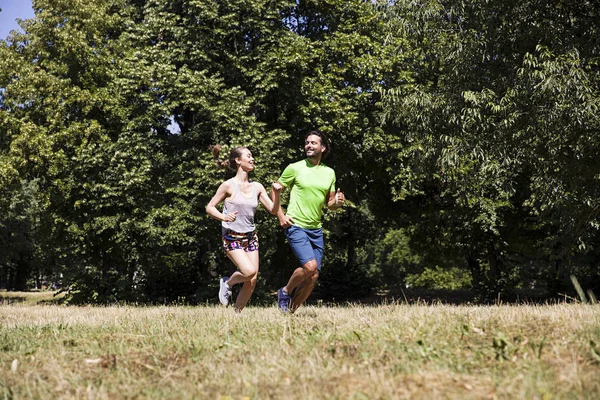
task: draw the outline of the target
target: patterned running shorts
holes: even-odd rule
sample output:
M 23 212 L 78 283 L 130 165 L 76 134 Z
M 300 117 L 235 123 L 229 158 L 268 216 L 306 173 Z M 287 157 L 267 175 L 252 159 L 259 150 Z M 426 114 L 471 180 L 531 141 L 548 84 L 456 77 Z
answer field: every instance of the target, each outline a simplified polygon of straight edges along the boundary
M 229 230 L 223 231 L 222 237 L 223 249 L 225 253 L 233 250 L 242 249 L 246 252 L 258 251 L 259 247 L 259 243 L 257 235 L 255 231 L 244 233 L 240 233 Z

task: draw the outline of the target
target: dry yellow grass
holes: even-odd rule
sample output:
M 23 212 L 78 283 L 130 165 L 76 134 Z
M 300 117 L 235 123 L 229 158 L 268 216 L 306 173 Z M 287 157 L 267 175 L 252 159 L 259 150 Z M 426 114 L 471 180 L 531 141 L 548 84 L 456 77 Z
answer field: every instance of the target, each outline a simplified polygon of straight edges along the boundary
M 75 307 L 6 303 L 0 306 L 0 394 L 2 398 L 65 399 L 139 399 L 429 399 L 600 399 L 600 307 L 589 305 L 505 306 L 388 305 L 370 306 L 305 307 L 295 315 L 283 315 L 274 307 L 265 308 L 249 307 L 239 316 L 229 308 L 212 306 L 192 307 Z

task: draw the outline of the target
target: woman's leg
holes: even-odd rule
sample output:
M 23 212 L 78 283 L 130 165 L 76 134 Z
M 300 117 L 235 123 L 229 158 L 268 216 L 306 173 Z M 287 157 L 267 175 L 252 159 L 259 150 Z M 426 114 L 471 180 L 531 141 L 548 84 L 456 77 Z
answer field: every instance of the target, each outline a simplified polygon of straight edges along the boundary
M 258 271 L 258 264 L 254 262 L 253 258 L 250 255 L 255 252 L 246 253 L 242 248 L 226 252 L 227 257 L 234 263 L 238 270 L 232 274 L 227 282 L 230 287 L 238 283 L 245 282 L 250 280 L 255 277 Z
M 237 283 L 243 283 L 243 286 L 238 295 L 236 301 L 236 311 L 240 312 L 245 306 L 249 300 L 255 287 L 257 278 L 259 261 L 259 251 L 245 252 L 242 248 L 226 252 L 228 258 L 234 263 L 239 270 L 233 273 L 227 282 L 230 288 Z
M 252 263 L 255 272 L 249 280 L 244 281 L 243 285 L 236 299 L 235 308 L 237 312 L 241 312 L 248 302 L 254 290 L 256 285 L 259 266 L 259 254 L 258 250 L 254 251 L 245 253 L 247 257 Z

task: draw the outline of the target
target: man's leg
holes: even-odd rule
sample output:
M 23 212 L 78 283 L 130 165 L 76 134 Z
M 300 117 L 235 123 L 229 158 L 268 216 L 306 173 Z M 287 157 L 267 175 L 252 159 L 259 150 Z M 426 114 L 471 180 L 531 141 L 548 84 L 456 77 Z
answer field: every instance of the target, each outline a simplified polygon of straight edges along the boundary
M 297 308 L 303 304 L 308 298 L 312 292 L 317 281 L 319 276 L 319 271 L 317 270 L 314 274 L 297 286 L 296 290 L 292 299 L 290 306 L 290 311 L 291 313 L 295 312 Z
M 289 312 L 292 300 L 291 296 L 295 288 L 310 286 L 312 292 L 312 287 L 314 287 L 314 283 L 306 285 L 303 283 L 311 281 L 311 277 L 318 273 L 318 265 L 315 259 L 307 261 L 302 267 L 295 269 L 286 286 L 283 287 L 278 290 L 278 307 L 284 312 Z
M 286 235 L 289 244 L 296 257 L 300 262 L 302 267 L 295 269 L 288 281 L 286 286 L 280 288 L 277 292 L 277 300 L 279 309 L 284 312 L 288 312 L 291 301 L 290 292 L 303 281 L 312 275 L 315 271 L 311 271 L 316 268 L 316 263 L 314 260 L 313 250 L 308 237 L 304 228 L 293 226 L 284 231 Z
M 321 229 L 310 230 L 293 226 L 287 230 L 286 235 L 291 248 L 303 267 L 295 269 L 286 286 L 283 287 L 278 290 L 278 305 L 281 310 L 285 312 L 289 311 L 291 300 L 290 294 L 299 285 L 306 281 L 306 290 L 308 291 L 307 298 L 312 291 L 317 278 L 311 281 L 312 277 L 319 272 L 322 257 L 323 247 L 323 237 Z
M 318 273 L 318 266 L 317 261 L 314 259 L 306 262 L 303 266 L 298 268 L 294 271 L 287 284 L 284 288 L 287 293 L 291 294 L 294 289 L 305 281 L 310 278 L 316 273 Z
M 299 282 L 293 281 L 293 275 L 286 288 L 290 294 L 296 289 L 293 297 L 290 303 L 290 312 L 294 312 L 297 308 L 305 302 L 312 292 L 319 276 L 324 246 L 323 235 L 321 229 L 314 230 L 305 230 L 306 235 L 311 247 L 310 255 L 314 258 L 304 264 L 302 268 L 305 277 Z

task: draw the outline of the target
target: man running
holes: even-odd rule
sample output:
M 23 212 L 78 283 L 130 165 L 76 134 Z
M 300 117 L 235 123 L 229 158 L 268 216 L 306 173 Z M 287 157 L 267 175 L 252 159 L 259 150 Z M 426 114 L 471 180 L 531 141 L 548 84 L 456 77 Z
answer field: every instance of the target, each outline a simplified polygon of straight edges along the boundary
M 318 278 L 324 249 L 324 243 L 321 218 L 323 209 L 325 205 L 332 211 L 344 205 L 345 198 L 340 189 L 335 190 L 336 178 L 334 170 L 323 164 L 322 160 L 326 158 L 330 150 L 329 142 L 324 134 L 318 131 L 310 131 L 305 138 L 305 149 L 306 159 L 290 164 L 285 168 L 278 181 L 284 188 L 291 188 L 289 204 L 285 215 L 279 206 L 277 216 L 292 249 L 302 267 L 296 268 L 286 285 L 278 290 L 278 305 L 282 312 L 294 312 L 310 295 Z

